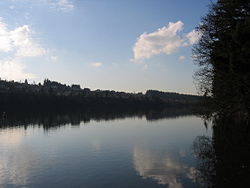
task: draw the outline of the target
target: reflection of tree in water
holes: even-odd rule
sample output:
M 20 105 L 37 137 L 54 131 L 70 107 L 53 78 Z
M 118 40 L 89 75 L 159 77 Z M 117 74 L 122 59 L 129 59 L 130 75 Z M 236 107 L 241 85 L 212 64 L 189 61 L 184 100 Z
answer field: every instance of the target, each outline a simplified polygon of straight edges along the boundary
M 60 109 L 52 109 L 31 111 L 24 111 L 6 112 L 5 118 L 0 119 L 0 128 L 22 126 L 31 126 L 35 125 L 41 126 L 45 129 L 55 128 L 69 124 L 74 126 L 78 126 L 82 123 L 87 123 L 93 120 L 100 121 L 104 121 L 127 118 L 136 117 L 140 118 L 145 117 L 149 121 L 151 121 L 166 118 L 176 118 L 181 116 L 192 115 L 193 113 L 192 108 L 175 108 L 171 108 L 163 109 L 159 108 L 154 109 L 120 108 L 109 108 L 87 109 L 70 109 L 66 110 Z M 0 111 L 0 115 L 4 113 Z
M 211 187 L 212 180 L 215 175 L 215 165 L 214 150 L 211 138 L 206 136 L 199 136 L 195 139 L 194 144 L 194 153 L 195 155 L 199 160 L 198 166 L 194 172 L 196 181 L 200 183 L 205 187 Z
M 233 116 L 217 116 L 213 121 L 213 135 L 211 138 L 205 136 L 197 137 L 194 143 L 194 153 L 198 159 L 198 165 L 196 169 L 196 180 L 204 187 L 245 187 L 249 184 L 250 172 L 250 133 L 249 120 L 247 117 Z

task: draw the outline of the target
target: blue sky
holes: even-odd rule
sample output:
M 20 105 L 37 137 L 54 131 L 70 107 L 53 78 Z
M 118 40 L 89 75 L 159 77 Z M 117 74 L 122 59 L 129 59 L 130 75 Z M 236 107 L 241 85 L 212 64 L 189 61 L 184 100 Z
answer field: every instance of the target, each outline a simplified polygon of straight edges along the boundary
M 196 94 L 197 92 L 194 85 L 192 76 L 197 68 L 192 61 L 192 45 L 198 41 L 200 35 L 193 30 L 199 24 L 201 16 L 207 14 L 209 0 L 100 0 L 0 0 L 0 77 L 4 79 L 22 81 L 26 78 L 31 82 L 42 82 L 46 78 L 69 84 L 75 83 L 92 89 L 104 89 L 133 92 L 144 92 L 148 89 Z

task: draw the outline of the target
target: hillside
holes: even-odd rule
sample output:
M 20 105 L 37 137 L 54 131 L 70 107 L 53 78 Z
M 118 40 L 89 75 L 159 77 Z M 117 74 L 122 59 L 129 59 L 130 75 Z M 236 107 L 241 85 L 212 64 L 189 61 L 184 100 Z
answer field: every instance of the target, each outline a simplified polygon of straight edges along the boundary
M 116 106 L 121 107 L 126 107 L 130 106 L 139 107 L 148 107 L 152 106 L 157 107 L 182 105 L 194 105 L 198 103 L 201 97 L 192 95 L 181 94 L 175 93 L 163 92 L 155 90 L 148 90 L 145 94 L 141 93 L 133 93 L 119 92 L 111 90 L 91 90 L 87 88 L 82 89 L 79 85 L 72 84 L 71 86 L 54 81 L 52 81 L 45 79 L 43 84 L 30 84 L 26 81 L 23 83 L 11 81 L 0 80 L 0 104 L 2 107 L 20 105 L 30 106 L 34 106 L 38 105 L 42 106 L 46 105 L 63 106 L 67 105 L 68 106 L 89 107 L 98 106 L 106 106 L 113 105 L 109 107 L 111 108 Z

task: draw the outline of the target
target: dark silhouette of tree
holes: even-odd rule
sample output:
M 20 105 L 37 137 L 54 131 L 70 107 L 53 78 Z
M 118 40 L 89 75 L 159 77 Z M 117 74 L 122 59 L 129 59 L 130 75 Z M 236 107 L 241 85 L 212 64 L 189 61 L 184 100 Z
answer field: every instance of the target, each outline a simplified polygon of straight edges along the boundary
M 244 187 L 248 184 L 250 176 L 250 136 L 249 119 L 245 116 L 240 115 L 229 116 L 224 114 L 213 118 L 213 137 L 201 136 L 196 138 L 193 145 L 193 149 L 194 153 L 198 160 L 198 164 L 194 172 L 195 177 L 196 181 L 200 183 L 201 187 Z
M 194 115 L 193 111 L 189 108 L 184 108 L 176 107 L 162 109 L 126 107 L 127 108 L 114 107 L 90 108 L 85 109 L 81 108 L 58 108 L 54 106 L 43 109 L 39 108 L 27 109 L 23 108 L 17 109 L 17 108 L 6 111 L 1 111 L 0 107 L 0 129 L 15 127 L 20 127 L 37 126 L 42 127 L 47 130 L 52 129 L 58 128 L 61 126 L 65 126 L 69 124 L 76 126 L 80 126 L 81 123 L 87 123 L 91 120 L 103 121 L 110 120 L 138 117 L 139 118 L 145 117 L 149 121 L 151 121 L 168 118 L 177 118 L 183 116 Z
M 212 3 L 208 14 L 202 18 L 201 23 L 196 30 L 202 34 L 201 38 L 198 44 L 194 46 L 193 52 L 194 54 L 194 60 L 196 61 L 200 68 L 195 74 L 195 78 L 198 84 L 200 92 L 207 96 L 211 96 L 216 105 L 219 109 L 230 109 L 235 111 L 244 110 L 249 112 L 250 106 L 250 36 L 250 0 L 218 0 L 217 3 Z
M 104 106 L 108 107 L 112 106 L 122 108 L 130 107 L 131 108 L 159 108 L 175 106 L 183 107 L 186 106 L 194 107 L 198 106 L 201 98 L 200 96 L 188 95 L 173 93 L 155 91 L 149 90 L 146 94 L 138 93 L 132 93 L 120 92 L 105 90 L 96 90 L 92 91 L 87 88 L 81 89 L 80 85 L 73 84 L 71 86 L 47 79 L 45 79 L 43 84 L 32 84 L 15 82 L 3 81 L 0 80 L 0 110 L 2 109 L 6 110 L 18 107 L 27 108 L 37 107 L 47 109 L 44 107 L 54 106 L 68 108 L 66 107 L 87 108 L 99 108 Z

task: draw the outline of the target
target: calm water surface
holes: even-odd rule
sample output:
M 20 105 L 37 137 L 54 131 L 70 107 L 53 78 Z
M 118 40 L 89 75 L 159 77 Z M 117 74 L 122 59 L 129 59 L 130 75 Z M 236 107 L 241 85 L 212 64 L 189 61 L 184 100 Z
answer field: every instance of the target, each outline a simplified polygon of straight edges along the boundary
M 34 187 L 38 188 L 53 187 L 84 187 L 88 188 L 103 187 L 115 188 L 120 187 L 168 187 L 172 188 L 191 187 L 196 187 L 193 174 L 196 164 L 196 160 L 193 154 L 192 148 L 195 137 L 203 135 L 209 135 L 212 133 L 204 127 L 202 119 L 195 116 L 186 116 L 184 117 L 162 119 L 154 121 L 149 121 L 144 117 L 137 117 L 111 120 L 107 121 L 101 120 L 100 121 L 92 120 L 87 123 L 82 122 L 75 125 L 70 123 L 52 128 L 46 129 L 42 126 L 37 124 L 27 124 L 24 126 L 0 127 L 0 187 Z

